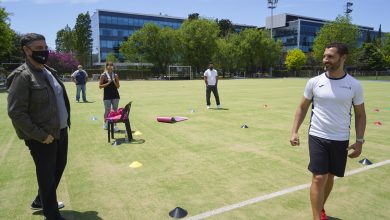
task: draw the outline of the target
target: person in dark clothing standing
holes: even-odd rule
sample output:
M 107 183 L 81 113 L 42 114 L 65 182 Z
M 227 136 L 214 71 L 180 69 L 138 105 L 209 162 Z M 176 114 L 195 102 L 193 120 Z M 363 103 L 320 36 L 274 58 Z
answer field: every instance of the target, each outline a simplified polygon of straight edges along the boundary
M 59 209 L 64 207 L 63 203 L 57 201 L 56 190 L 61 178 L 67 162 L 68 142 L 68 127 L 70 127 L 70 105 L 66 91 L 55 70 L 45 65 L 48 57 L 48 47 L 45 40 L 45 37 L 39 34 L 31 33 L 21 37 L 21 46 L 26 58 L 26 62 L 13 71 L 7 78 L 8 100 L 8 113 L 18 137 L 24 140 L 29 149 L 35 164 L 38 187 L 38 194 L 31 205 L 31 209 L 43 209 L 43 214 L 47 220 L 61 220 L 65 219 L 60 215 Z
M 86 95 L 86 84 L 88 80 L 88 75 L 86 71 L 84 70 L 83 69 L 82 65 L 78 65 L 78 70 L 75 71 L 71 76 L 73 81 L 76 85 L 77 90 L 76 91 L 76 101 L 79 102 L 80 100 L 80 92 L 82 92 L 82 96 L 83 102 L 87 102 Z
M 111 110 L 117 111 L 118 109 L 119 102 L 120 98 L 118 90 L 120 86 L 119 82 L 119 78 L 118 75 L 113 72 L 114 66 L 112 62 L 107 62 L 105 66 L 105 71 L 100 75 L 99 86 L 100 89 L 104 88 L 104 98 L 103 96 L 105 110 L 104 115 L 104 122 L 103 129 L 107 129 L 108 124 L 105 120 L 105 119 Z M 119 131 L 119 129 L 115 124 L 114 129 L 115 132 Z

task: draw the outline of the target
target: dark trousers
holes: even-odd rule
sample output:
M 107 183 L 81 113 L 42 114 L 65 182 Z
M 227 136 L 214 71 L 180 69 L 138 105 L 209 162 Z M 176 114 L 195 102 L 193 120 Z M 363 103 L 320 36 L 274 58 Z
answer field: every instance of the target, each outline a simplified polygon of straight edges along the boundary
M 217 105 L 220 105 L 219 94 L 218 95 L 218 90 L 216 85 L 212 86 L 213 85 L 208 85 L 206 88 L 206 101 L 208 106 L 210 106 L 210 96 L 211 92 L 213 92 L 216 102 Z
M 65 129 L 61 129 L 60 136 L 59 140 L 55 139 L 51 144 L 44 144 L 40 142 L 33 140 L 26 140 L 25 143 L 29 148 L 36 167 L 36 173 L 38 185 L 38 194 L 35 200 L 38 201 L 40 200 L 43 207 L 43 213 L 47 220 L 55 219 L 59 219 L 60 215 L 57 202 L 56 189 L 59 183 L 61 178 L 67 162 L 68 140 L 68 135 L 67 128 L 63 128 Z

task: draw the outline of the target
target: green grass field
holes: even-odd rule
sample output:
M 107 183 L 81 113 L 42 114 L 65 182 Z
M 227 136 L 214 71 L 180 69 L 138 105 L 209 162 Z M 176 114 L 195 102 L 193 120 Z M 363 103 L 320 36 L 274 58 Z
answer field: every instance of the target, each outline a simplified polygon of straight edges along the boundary
M 128 101 L 133 100 L 130 119 L 133 130 L 143 134 L 134 136 L 137 142 L 113 146 L 107 142 L 107 133 L 102 128 L 103 105 L 102 100 L 102 90 L 98 89 L 97 82 L 90 82 L 87 86 L 87 98 L 94 103 L 76 103 L 74 96 L 76 88 L 72 83 L 66 83 L 71 102 L 72 127 L 70 131 L 68 163 L 58 190 L 58 198 L 67 205 L 61 212 L 64 217 L 71 220 L 169 219 L 168 212 L 177 206 L 187 210 L 191 216 L 298 185 L 310 183 L 311 175 L 307 170 L 308 158 L 307 135 L 309 114 L 300 129 L 301 147 L 291 147 L 289 143 L 290 133 L 295 110 L 302 96 L 307 79 L 254 79 L 250 80 L 221 80 L 219 86 L 222 110 L 206 110 L 204 82 L 200 80 L 190 81 L 122 81 L 120 91 L 121 98 L 120 106 L 124 106 Z M 6 111 L 6 92 L 1 92 L 0 97 L 0 219 L 8 220 L 43 219 L 39 212 L 31 211 L 29 206 L 37 190 L 34 165 L 27 147 L 17 138 Z M 326 207 L 328 215 L 336 219 L 388 219 L 390 215 L 390 165 L 386 165 L 337 180 Z M 367 116 L 366 142 L 361 157 L 348 160 L 347 171 L 363 167 L 358 161 L 365 157 L 376 163 L 390 159 L 390 82 L 363 81 Z M 308 189 L 299 191 L 213 216 L 208 219 L 311 219 L 311 212 Z M 187 121 L 174 124 L 157 123 L 156 116 L 177 116 L 190 117 Z M 134 170 L 128 166 L 134 161 L 138 161 L 144 165 Z M 374 121 L 382 121 L 382 127 L 375 126 Z M 114 136 L 123 139 L 125 133 L 119 133 Z M 242 124 L 248 124 L 248 129 L 241 129 Z M 90 120 L 94 115 L 99 121 Z M 212 96 L 212 108 L 216 104 Z M 351 139 L 355 138 L 353 129 Z M 124 124 L 119 126 L 124 131 Z

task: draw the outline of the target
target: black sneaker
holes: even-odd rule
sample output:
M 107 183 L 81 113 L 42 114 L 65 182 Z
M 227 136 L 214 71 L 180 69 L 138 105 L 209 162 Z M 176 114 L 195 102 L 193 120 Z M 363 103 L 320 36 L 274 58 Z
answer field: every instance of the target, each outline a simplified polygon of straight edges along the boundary
M 41 202 L 33 201 L 31 205 L 31 209 L 34 210 L 42 210 L 43 208 Z M 60 209 L 64 208 L 64 203 L 62 202 L 58 202 L 58 209 Z

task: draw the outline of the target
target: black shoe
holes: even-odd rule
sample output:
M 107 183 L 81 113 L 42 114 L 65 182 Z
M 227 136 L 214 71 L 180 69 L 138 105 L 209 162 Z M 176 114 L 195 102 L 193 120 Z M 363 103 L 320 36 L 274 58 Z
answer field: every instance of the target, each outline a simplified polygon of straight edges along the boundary
M 43 207 L 40 201 L 39 202 L 35 201 L 33 201 L 31 205 L 31 209 L 34 210 L 42 210 L 43 208 Z M 60 209 L 64 208 L 64 203 L 62 202 L 58 202 L 58 209 Z

